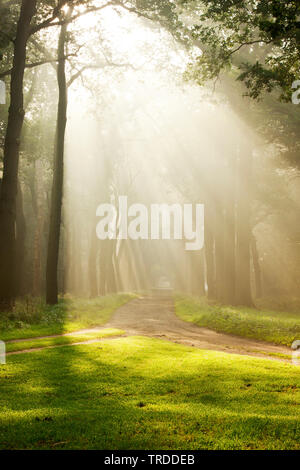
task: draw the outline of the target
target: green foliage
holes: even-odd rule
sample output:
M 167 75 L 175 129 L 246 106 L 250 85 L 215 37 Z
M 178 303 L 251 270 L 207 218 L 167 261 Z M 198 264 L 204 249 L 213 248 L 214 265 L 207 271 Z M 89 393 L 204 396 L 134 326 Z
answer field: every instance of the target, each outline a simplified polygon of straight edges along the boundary
M 12 42 L 15 36 L 17 20 L 19 12 L 19 6 L 16 1 L 15 4 L 11 5 L 6 2 L 1 2 L 0 9 L 0 63 L 7 48 Z
M 185 36 L 183 26 L 178 16 L 176 3 L 171 0 L 132 0 L 128 3 L 132 4 L 131 11 L 136 11 L 137 15 L 143 17 L 148 18 L 159 24 L 166 29 L 172 33 L 177 40 L 185 42 L 187 39 Z
M 299 419 L 296 412 L 300 397 L 300 380 L 298 367 L 273 361 L 210 351 L 203 351 L 155 339 L 131 337 L 96 344 L 57 348 L 49 350 L 9 356 L 7 365 L 0 367 L 0 449 L 216 449 L 299 449 L 300 435 Z
M 248 308 L 214 305 L 209 305 L 205 299 L 185 296 L 178 296 L 176 302 L 176 314 L 183 320 L 194 323 L 202 327 L 206 327 L 221 332 L 270 342 L 287 346 L 291 346 L 293 341 L 300 338 L 300 317 L 298 313 L 279 312 L 267 310 L 259 310 Z
M 100 326 L 106 323 L 109 319 L 112 313 L 119 307 L 136 296 L 133 294 L 123 294 L 113 294 L 93 299 L 64 298 L 60 300 L 58 304 L 53 306 L 46 305 L 43 300 L 34 298 L 29 298 L 17 302 L 13 311 L 8 313 L 1 313 L 0 318 L 0 340 L 9 340 L 67 333 L 86 328 L 90 328 Z
M 298 1 L 278 2 L 278 0 L 246 0 L 242 1 L 206 0 L 193 1 L 187 0 L 179 0 L 178 4 L 185 13 L 191 15 L 195 22 L 190 28 L 191 35 L 195 43 L 203 50 L 203 54 L 199 56 L 189 69 L 188 76 L 201 83 L 208 78 L 217 77 L 223 69 L 229 66 L 235 66 L 239 72 L 239 80 L 243 81 L 248 89 L 248 93 L 252 98 L 257 98 L 265 91 L 270 92 L 276 89 L 280 90 L 280 98 L 287 101 L 291 99 L 293 81 L 299 79 L 300 61 L 300 5 Z

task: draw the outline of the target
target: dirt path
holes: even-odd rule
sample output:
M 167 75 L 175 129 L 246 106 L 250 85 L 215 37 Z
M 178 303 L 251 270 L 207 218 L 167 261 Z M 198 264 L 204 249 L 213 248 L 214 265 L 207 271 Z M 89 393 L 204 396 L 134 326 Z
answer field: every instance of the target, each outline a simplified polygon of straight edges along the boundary
M 199 348 L 219 351 L 223 351 L 231 353 L 257 356 L 264 357 L 269 354 L 276 353 L 291 355 L 291 350 L 283 346 L 278 346 L 264 342 L 216 332 L 206 328 L 202 328 L 194 324 L 185 322 L 179 319 L 174 312 L 174 304 L 172 299 L 144 297 L 145 298 L 136 299 L 119 308 L 105 327 L 123 329 L 127 335 L 140 335 L 159 338 Z M 274 359 L 280 360 L 280 358 L 272 357 Z
M 284 347 L 275 345 L 261 341 L 249 339 L 213 331 L 206 328 L 202 328 L 194 324 L 185 322 L 181 320 L 175 315 L 174 308 L 174 303 L 172 299 L 166 299 L 158 297 L 144 297 L 132 301 L 119 308 L 114 314 L 111 319 L 105 326 L 100 328 L 86 329 L 63 335 L 49 336 L 52 337 L 78 335 L 86 333 L 100 331 L 106 328 L 111 328 L 120 329 L 125 331 L 125 335 L 120 335 L 120 337 L 137 335 L 158 338 L 173 342 L 204 349 L 219 351 L 242 355 L 250 355 L 288 362 L 290 360 L 272 356 L 275 352 L 291 356 L 291 349 Z M 60 347 L 88 344 L 116 339 L 116 336 L 112 337 L 107 337 L 62 345 L 56 345 L 7 353 L 8 355 Z M 31 339 L 39 339 L 50 338 L 48 336 Z M 26 339 L 10 341 L 12 342 L 25 341 Z

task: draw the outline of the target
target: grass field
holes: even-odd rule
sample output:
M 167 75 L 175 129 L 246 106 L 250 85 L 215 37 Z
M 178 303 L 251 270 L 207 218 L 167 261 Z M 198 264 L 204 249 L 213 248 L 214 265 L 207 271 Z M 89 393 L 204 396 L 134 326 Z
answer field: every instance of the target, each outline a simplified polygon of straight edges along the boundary
M 0 340 L 7 341 L 15 339 L 30 338 L 49 335 L 56 335 L 73 332 L 80 329 L 89 328 L 100 326 L 105 324 L 116 309 L 137 296 L 135 294 L 127 293 L 109 295 L 92 299 L 78 299 L 66 298 L 59 301 L 58 305 L 52 306 L 48 306 L 39 299 L 31 299 L 27 302 L 22 301 L 16 304 L 14 311 L 10 313 L 0 313 Z
M 124 331 L 112 329 L 76 334 L 76 330 L 103 325 L 118 307 L 133 298 L 134 294 L 121 294 L 92 300 L 68 299 L 62 300 L 57 307 L 48 308 L 37 303 L 30 310 L 19 304 L 14 313 L 17 318 L 1 318 L 0 339 L 5 339 L 7 352 L 46 347 L 52 348 L 7 356 L 7 365 L 0 365 L 0 449 L 172 449 L 300 449 L 300 383 L 299 366 L 270 360 L 195 349 L 161 340 L 141 337 L 126 337 L 115 339 L 109 337 L 122 335 Z M 180 296 L 176 298 L 176 313 L 182 318 L 210 328 L 288 345 L 299 326 L 298 315 L 210 306 L 199 299 Z M 102 342 L 71 346 L 70 344 L 98 339 Z M 37 338 L 42 335 L 57 335 L 71 332 L 68 336 Z
M 300 338 L 300 313 L 279 312 L 275 311 L 226 306 L 212 305 L 208 304 L 206 299 L 180 295 L 175 299 L 175 308 L 177 316 L 183 320 L 195 323 L 200 326 L 209 328 L 218 331 L 245 337 L 253 338 L 287 346 L 291 346 L 293 341 Z
M 25 350 L 35 349 L 58 346 L 85 342 L 110 337 L 124 335 L 124 330 L 104 328 L 103 330 L 99 331 L 85 333 L 75 334 L 69 334 L 66 336 L 53 336 L 42 338 L 32 339 L 28 339 L 20 340 L 16 342 L 12 341 L 6 342 L 6 352 L 13 352 Z
M 8 357 L 8 363 L 0 368 L 0 449 L 245 449 L 300 449 L 299 405 L 300 401 L 300 378 L 298 366 L 267 360 L 194 349 L 160 340 L 140 337 L 130 337 L 86 345 L 62 347 Z

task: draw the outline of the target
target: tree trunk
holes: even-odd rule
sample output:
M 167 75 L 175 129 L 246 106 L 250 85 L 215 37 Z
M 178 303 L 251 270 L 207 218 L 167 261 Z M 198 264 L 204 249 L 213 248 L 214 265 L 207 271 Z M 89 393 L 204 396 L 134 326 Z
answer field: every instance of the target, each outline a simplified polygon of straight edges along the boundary
M 251 239 L 251 250 L 252 256 L 253 266 L 255 281 L 255 288 L 256 298 L 259 298 L 258 299 L 262 297 L 262 278 L 258 252 L 257 247 L 256 239 L 253 233 L 252 232 Z
M 229 160 L 227 170 L 227 175 L 225 195 L 225 207 L 226 209 L 225 216 L 224 239 L 225 237 L 224 262 L 225 266 L 224 267 L 225 272 L 224 281 L 224 303 L 230 305 L 234 305 L 235 301 L 235 271 L 236 267 L 235 252 L 235 205 L 236 193 L 235 188 L 236 180 L 235 176 L 236 168 L 236 157 L 234 154 L 233 157 Z
M 43 230 L 43 225 L 44 221 L 43 216 L 43 205 L 41 199 L 42 189 L 40 186 L 40 179 L 41 175 L 40 168 L 40 162 L 35 160 L 34 167 L 34 180 L 32 184 L 32 190 L 33 208 L 35 216 L 34 244 L 33 249 L 34 258 L 33 263 L 33 294 L 37 296 L 41 295 L 42 291 L 42 252 Z
M 98 296 L 98 285 L 97 262 L 98 250 L 99 244 L 99 240 L 97 239 L 95 227 L 93 225 L 91 232 L 91 239 L 89 251 L 88 269 L 89 273 L 89 294 L 92 299 Z
M 67 119 L 67 88 L 65 66 L 65 48 L 67 33 L 67 26 L 65 23 L 61 28 L 58 47 L 58 60 L 57 75 L 59 95 L 57 121 L 56 138 L 53 178 L 51 200 L 50 219 L 46 274 L 46 302 L 49 304 L 56 304 L 58 301 L 58 269 L 59 249 L 63 191 L 64 159 L 65 134 Z
M 73 294 L 78 296 L 83 294 L 83 289 L 84 269 L 82 256 L 83 250 L 82 236 L 81 227 L 78 222 L 73 225 L 73 244 L 71 270 L 73 282 Z
M 124 241 L 123 240 L 125 258 L 127 262 L 127 288 L 130 290 L 138 290 L 139 287 L 135 268 L 134 263 L 134 256 L 133 254 L 131 240 L 129 239 Z
M 15 272 L 15 297 L 23 295 L 24 289 L 23 283 L 24 277 L 24 271 L 25 249 L 26 227 L 26 222 L 24 214 L 23 205 L 23 197 L 20 183 L 18 183 L 18 188 L 16 202 L 16 243 Z
M 189 257 L 190 271 L 189 275 L 190 285 L 190 290 L 191 294 L 197 296 L 201 296 L 205 295 L 204 274 L 204 261 L 203 250 L 193 252 L 195 251 L 188 252 Z
M 123 291 L 123 282 L 120 270 L 120 259 L 121 253 L 120 246 L 118 252 L 117 251 L 117 244 L 115 241 L 114 245 L 113 256 L 113 262 L 115 270 L 115 275 L 117 288 L 117 292 L 119 292 Z
M 238 165 L 238 186 L 237 209 L 237 241 L 236 288 L 236 301 L 237 305 L 240 305 L 252 307 L 254 306 L 251 293 L 250 266 L 250 250 L 251 230 L 250 226 L 251 210 L 251 204 L 252 156 L 252 152 L 249 148 L 244 147 L 240 155 Z
M 225 275 L 225 240 L 224 235 L 225 223 L 225 219 L 224 204 L 222 199 L 221 201 L 221 196 L 217 196 L 216 208 L 215 229 L 215 259 L 216 279 L 216 283 L 215 298 L 218 302 L 223 303 L 224 301 Z
M 18 183 L 19 150 L 20 146 L 21 135 L 24 119 L 24 108 L 23 85 L 26 56 L 26 47 L 30 31 L 30 27 L 31 21 L 35 13 L 36 4 L 37 0 L 22 0 L 21 9 L 17 27 L 16 37 L 14 43 L 14 52 L 13 65 L 11 74 L 10 103 L 7 127 L 4 147 L 3 170 L 3 177 L 0 200 L 0 257 L 1 261 L 0 268 L 0 299 L 1 309 L 9 310 L 13 307 L 15 290 L 14 286 L 15 280 L 16 236 L 15 232 L 16 214 L 16 203 Z
M 213 237 L 214 229 L 214 215 L 211 202 L 206 202 L 205 207 L 205 243 L 204 247 L 205 251 L 206 273 L 207 295 L 209 300 L 213 300 L 215 297 L 215 274 L 214 251 L 214 235 Z
M 113 257 L 112 250 L 112 245 L 111 240 L 102 240 L 100 247 L 100 286 L 99 290 L 101 295 L 107 295 L 105 294 L 116 292 L 116 282 L 112 257 Z
M 113 262 L 114 240 L 107 240 L 107 248 L 104 255 L 106 258 L 106 292 L 109 293 L 116 293 L 117 291 L 117 285 L 115 271 L 114 263 Z

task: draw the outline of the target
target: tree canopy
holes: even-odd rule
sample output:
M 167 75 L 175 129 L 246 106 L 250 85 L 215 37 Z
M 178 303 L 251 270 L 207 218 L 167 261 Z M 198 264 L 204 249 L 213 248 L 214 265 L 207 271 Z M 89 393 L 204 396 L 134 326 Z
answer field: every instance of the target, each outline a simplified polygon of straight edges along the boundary
M 238 79 L 245 83 L 249 96 L 256 98 L 261 97 L 264 92 L 279 91 L 280 99 L 289 101 L 292 93 L 292 83 L 299 78 L 300 62 L 300 3 L 296 0 L 287 1 L 269 0 L 200 0 L 179 0 L 179 4 L 185 17 L 190 14 L 188 21 L 188 28 L 193 39 L 204 50 L 196 59 L 194 64 L 190 67 L 190 72 L 199 83 L 203 84 L 206 80 L 218 77 L 222 70 L 232 68 L 236 71 Z

